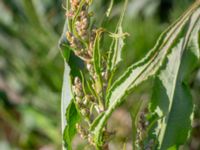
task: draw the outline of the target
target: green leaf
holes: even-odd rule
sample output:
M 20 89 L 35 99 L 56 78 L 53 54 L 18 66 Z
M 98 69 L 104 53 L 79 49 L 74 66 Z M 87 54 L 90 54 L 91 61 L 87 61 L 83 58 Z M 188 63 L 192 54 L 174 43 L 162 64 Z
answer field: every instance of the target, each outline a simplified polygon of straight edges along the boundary
M 62 132 L 63 132 L 66 125 L 67 124 L 65 114 L 66 116 L 66 110 L 70 103 L 72 98 L 73 98 L 72 93 L 71 95 L 71 90 L 70 75 L 70 68 L 66 62 L 65 65 L 63 79 L 62 91 L 61 102 L 61 111 L 62 127 Z
M 199 3 L 195 3 L 186 13 L 171 26 L 161 35 L 156 45 L 155 46 L 149 53 L 146 57 L 137 63 L 129 67 L 118 80 L 115 81 L 113 85 L 109 90 L 108 94 L 107 95 L 107 109 L 97 125 L 94 129 L 93 132 L 95 136 L 95 141 L 97 145 L 101 145 L 102 143 L 101 138 L 102 130 L 104 126 L 111 114 L 124 100 L 127 95 L 136 87 L 140 85 L 140 84 L 156 74 L 162 65 L 167 56 L 167 55 L 177 43 L 180 39 L 180 36 L 185 36 L 187 35 L 183 34 L 183 30 L 186 25 L 191 17 L 193 13 L 198 11 L 197 8 L 199 7 Z
M 193 114 L 193 105 L 192 98 L 187 82 L 188 77 L 196 66 L 197 66 L 200 55 L 199 52 L 198 38 L 200 29 L 200 9 L 198 9 L 191 18 L 190 23 L 187 27 L 187 32 L 186 36 L 181 38 L 178 42 L 173 48 L 167 59 L 167 61 L 160 71 L 158 76 L 155 81 L 154 90 L 151 103 L 150 105 L 151 113 L 155 113 L 161 118 L 156 121 L 155 130 L 150 130 L 149 135 L 155 134 L 156 138 L 158 141 L 158 149 L 164 150 L 172 148 L 176 149 L 187 140 L 191 126 Z M 154 122 L 154 120 L 151 121 Z
M 65 148 L 66 146 L 67 150 L 72 150 L 72 146 L 71 143 L 75 134 L 76 134 L 76 125 L 79 121 L 80 120 L 80 116 L 73 101 L 71 101 L 71 102 L 67 109 L 66 116 L 67 123 L 68 123 L 66 127 L 65 128 L 64 132 L 63 137 L 65 144 Z
M 72 99 L 73 99 L 73 96 L 71 90 L 71 79 L 70 77 L 72 74 L 71 68 L 75 69 L 73 67 L 69 67 L 69 66 L 65 61 L 65 68 L 63 80 L 62 94 L 61 101 L 61 111 L 62 129 L 64 146 L 63 149 L 67 148 L 67 150 L 71 150 L 71 144 L 73 137 L 76 133 L 76 129 L 75 126 L 78 122 L 80 118 L 79 112 L 78 112 L 74 103 Z
M 126 9 L 128 4 L 128 0 L 125 0 L 124 9 L 123 9 L 119 20 L 116 28 L 115 34 L 119 36 L 113 36 L 113 38 L 110 48 L 108 58 L 108 70 L 111 71 L 115 68 L 118 63 L 122 60 L 121 56 L 122 54 L 122 50 L 124 46 L 124 38 L 125 34 L 123 32 L 122 28 L 122 24 L 124 17 Z
M 97 79 L 96 86 L 96 90 L 97 92 L 101 91 L 103 86 L 101 73 L 102 66 L 101 57 L 102 59 L 100 49 L 100 43 L 102 34 L 104 31 L 105 30 L 101 28 L 96 31 L 96 35 L 93 48 L 93 59 L 94 69 L 97 75 L 98 81 Z
M 103 29 L 102 28 L 96 31 L 96 35 L 94 43 L 94 47 L 93 50 L 94 48 L 93 58 L 94 68 L 96 72 L 100 77 L 101 75 L 101 57 L 100 46 L 101 36 L 103 32 Z
M 74 96 L 72 95 L 71 88 L 71 78 L 73 78 L 79 76 L 81 68 L 82 68 L 82 62 L 79 62 L 80 59 L 78 59 L 73 55 L 72 54 L 74 53 L 72 53 L 69 60 L 67 64 L 67 62 L 65 62 L 65 67 L 63 81 L 62 93 L 61 102 L 61 110 L 62 128 L 63 138 L 65 145 L 67 148 L 69 150 L 71 149 L 71 141 L 73 137 L 76 132 L 74 131 L 75 129 L 75 124 L 79 122 L 80 117 L 79 113 L 77 109 L 74 105 L 75 105 L 72 99 L 73 99 Z

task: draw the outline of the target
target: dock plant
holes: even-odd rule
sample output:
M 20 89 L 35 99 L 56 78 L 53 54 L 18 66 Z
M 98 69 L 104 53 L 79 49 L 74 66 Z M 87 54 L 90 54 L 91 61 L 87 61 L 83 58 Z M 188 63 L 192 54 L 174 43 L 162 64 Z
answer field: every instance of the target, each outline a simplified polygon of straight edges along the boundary
M 93 9 L 93 4 L 95 0 L 66 0 L 66 20 L 64 29 L 59 43 L 65 63 L 65 69 L 62 94 L 62 121 L 64 149 L 72 150 L 72 139 L 78 133 L 82 139 L 87 141 L 94 148 L 100 150 L 108 150 L 110 141 L 115 134 L 113 131 L 108 131 L 107 122 L 111 115 L 127 98 L 139 86 L 150 79 L 154 79 L 152 96 L 146 107 L 146 111 L 141 113 L 138 125 L 136 127 L 136 135 L 131 135 L 134 137 L 133 146 L 134 149 L 176 150 L 187 141 L 190 134 L 193 117 L 194 106 L 188 82 L 191 73 L 198 65 L 200 53 L 199 49 L 200 39 L 200 0 L 198 0 L 191 6 L 171 25 L 161 34 L 153 48 L 139 61 L 131 65 L 115 79 L 115 75 L 120 63 L 123 63 L 122 52 L 129 34 L 123 31 L 123 20 L 129 0 L 125 0 L 119 20 L 115 27 L 115 31 L 112 32 L 96 23 L 94 14 L 98 12 Z M 114 0 L 110 0 L 110 4 L 108 9 L 102 17 L 109 19 Z M 110 42 L 109 47 L 104 46 L 105 39 L 109 39 Z

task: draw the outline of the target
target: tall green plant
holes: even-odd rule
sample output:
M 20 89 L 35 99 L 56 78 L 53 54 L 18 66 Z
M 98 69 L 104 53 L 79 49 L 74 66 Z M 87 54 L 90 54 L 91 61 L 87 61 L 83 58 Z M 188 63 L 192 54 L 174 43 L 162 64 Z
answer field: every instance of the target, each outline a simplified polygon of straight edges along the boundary
M 113 80 L 119 63 L 124 61 L 121 56 L 125 42 L 125 39 L 128 34 L 123 32 L 122 25 L 125 11 L 128 1 L 126 0 L 122 13 L 114 33 L 110 32 L 103 28 L 97 28 L 92 20 L 92 15 L 91 10 L 92 0 L 67 0 L 66 26 L 60 43 L 63 55 L 66 63 L 65 67 L 67 74 L 64 75 L 63 101 L 62 106 L 64 115 L 68 125 L 64 124 L 65 128 L 63 132 L 65 147 L 72 150 L 72 140 L 77 131 L 82 138 L 86 140 L 97 149 L 109 149 L 110 136 L 114 134 L 107 130 L 107 122 L 113 112 L 125 101 L 127 96 L 134 91 L 134 89 L 152 77 L 155 79 L 154 88 L 152 99 L 149 104 L 149 108 L 147 112 L 143 117 L 143 121 L 138 126 L 137 133 L 137 137 L 133 144 L 135 148 L 140 149 L 178 149 L 180 145 L 184 144 L 188 137 L 190 132 L 193 110 L 192 98 L 187 83 L 188 77 L 196 65 L 199 59 L 199 41 L 200 19 L 200 0 L 196 1 L 180 18 L 162 33 L 153 49 L 141 60 L 127 68 L 120 76 L 117 80 Z M 102 39 L 107 36 L 111 39 L 110 47 L 108 51 L 104 50 Z M 109 17 L 113 4 L 112 0 L 105 16 Z M 65 93 L 70 91 L 72 94 L 71 98 Z M 67 83 L 68 76 L 71 83 Z

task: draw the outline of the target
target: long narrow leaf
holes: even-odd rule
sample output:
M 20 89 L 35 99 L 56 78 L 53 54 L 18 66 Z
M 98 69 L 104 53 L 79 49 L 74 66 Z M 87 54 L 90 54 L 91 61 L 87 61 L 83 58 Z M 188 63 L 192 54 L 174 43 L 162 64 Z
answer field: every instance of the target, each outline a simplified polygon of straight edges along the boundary
M 180 40 L 180 36 L 186 36 L 186 34 L 182 35 L 183 30 L 186 25 L 191 17 L 197 10 L 199 6 L 199 2 L 197 2 L 179 19 L 161 35 L 156 45 L 149 53 L 146 58 L 145 58 L 139 62 L 128 68 L 126 72 L 118 79 L 110 89 L 108 95 L 107 94 L 108 107 L 104 114 L 99 121 L 93 132 L 95 135 L 95 141 L 98 145 L 102 145 L 101 138 L 101 132 L 106 122 L 111 114 L 116 108 L 118 106 L 123 102 L 126 95 L 130 92 L 136 87 L 149 78 L 155 75 L 158 71 L 162 65 L 165 60 L 166 60 L 167 54 L 173 50 L 173 47 L 176 47 L 178 43 L 176 43 Z

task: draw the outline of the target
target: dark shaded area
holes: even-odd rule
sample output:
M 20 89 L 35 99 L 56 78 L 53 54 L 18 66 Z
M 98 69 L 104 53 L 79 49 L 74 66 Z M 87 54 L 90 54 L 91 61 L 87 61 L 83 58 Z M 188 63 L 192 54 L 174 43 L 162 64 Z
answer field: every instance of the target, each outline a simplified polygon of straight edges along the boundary
M 161 0 L 160 5 L 158 10 L 159 14 L 160 21 L 163 22 L 168 22 L 170 17 L 170 12 L 172 9 L 173 5 L 173 1 L 171 0 Z

